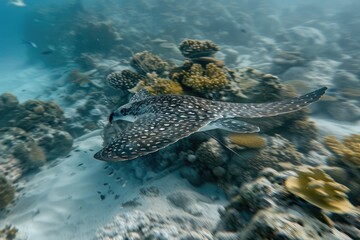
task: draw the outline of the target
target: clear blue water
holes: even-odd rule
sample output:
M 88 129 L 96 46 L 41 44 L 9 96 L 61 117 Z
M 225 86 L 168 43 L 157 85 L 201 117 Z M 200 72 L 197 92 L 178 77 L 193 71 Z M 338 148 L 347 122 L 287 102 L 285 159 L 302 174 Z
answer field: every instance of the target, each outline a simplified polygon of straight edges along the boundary
M 359 182 L 359 149 L 353 148 L 353 163 L 326 143 L 325 136 L 334 136 L 341 151 L 347 147 L 340 142 L 351 135 L 354 143 L 360 132 L 360 34 L 360 5 L 356 0 L 330 1 L 237 0 L 225 1 L 187 0 L 183 1 L 167 0 L 76 0 L 58 1 L 24 0 L 26 6 L 20 7 L 3 0 L 0 4 L 0 182 L 0 239 L 249 239 L 359 239 L 360 224 L 359 219 L 360 187 Z M 121 139 L 130 123 L 108 124 L 109 116 L 118 107 L 127 103 L 133 94 L 143 87 L 154 94 L 179 93 L 214 100 L 244 103 L 277 101 L 315 90 L 324 86 L 329 87 L 327 94 L 307 111 L 274 119 L 243 120 L 260 127 L 260 142 L 265 141 L 264 145 L 254 149 L 259 142 L 246 135 L 242 143 L 231 142 L 231 134 L 222 130 L 211 131 L 209 135 L 195 133 L 159 151 L 128 161 L 108 162 L 95 159 L 94 154 L 112 141 L 112 137 Z M 346 198 L 356 207 L 344 214 L 336 212 L 293 193 L 283 184 L 291 176 L 298 176 L 300 167 L 314 167 L 329 174 L 332 180 L 349 188 Z M 187 82 L 192 66 L 199 65 L 201 77 L 214 81 L 205 69 L 211 62 L 227 81 L 219 88 L 197 88 Z M 203 54 L 205 59 L 189 57 L 178 49 L 184 39 L 210 40 L 221 50 Z M 129 69 L 135 75 L 125 87 L 121 79 L 115 85 L 108 81 L 109 74 L 116 72 L 120 74 Z M 135 58 L 144 50 L 159 56 L 149 63 Z M 165 84 L 175 83 L 181 90 L 167 89 Z M 16 238 L 11 238 L 10 229 L 17 229 Z M 138 86 L 131 90 L 127 85 Z

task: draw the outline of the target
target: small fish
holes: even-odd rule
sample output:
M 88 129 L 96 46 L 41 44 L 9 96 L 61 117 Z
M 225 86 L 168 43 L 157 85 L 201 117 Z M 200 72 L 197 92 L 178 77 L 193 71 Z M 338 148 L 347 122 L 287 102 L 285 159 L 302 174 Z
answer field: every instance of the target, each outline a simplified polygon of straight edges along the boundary
M 123 120 L 133 122 L 128 127 L 117 135 L 110 144 L 95 154 L 94 158 L 101 160 L 115 162 L 129 160 L 157 151 L 186 137 L 196 132 L 217 129 L 222 129 L 233 132 L 240 133 L 254 133 L 260 131 L 259 127 L 243 121 L 236 120 L 235 117 L 248 118 L 258 118 L 275 116 L 297 111 L 320 99 L 328 88 L 324 87 L 317 90 L 299 97 L 288 99 L 281 101 L 265 103 L 235 103 L 214 101 L 192 96 L 184 95 L 161 95 L 153 96 L 143 89 L 131 98 L 129 103 L 120 107 L 110 114 L 109 121 L 111 123 L 118 120 Z
M 31 41 L 23 40 L 23 43 L 28 45 L 34 48 L 38 48 L 37 44 Z
M 23 0 L 11 0 L 7 3 L 18 7 L 25 7 L 26 5 Z
M 55 51 L 51 50 L 44 50 L 46 51 L 42 51 L 41 54 L 44 55 L 48 55 L 53 53 Z

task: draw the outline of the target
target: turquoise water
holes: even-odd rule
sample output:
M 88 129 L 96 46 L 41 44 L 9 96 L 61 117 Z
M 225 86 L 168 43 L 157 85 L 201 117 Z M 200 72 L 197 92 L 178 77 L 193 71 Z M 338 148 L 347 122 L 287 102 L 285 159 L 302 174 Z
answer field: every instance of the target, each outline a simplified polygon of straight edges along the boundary
M 218 239 L 359 239 L 360 165 L 360 65 L 359 50 L 360 4 L 355 1 L 287 1 L 273 0 L 189 1 L 158 0 L 118 1 L 114 0 L 94 1 L 87 0 L 47 1 L 24 0 L 0 2 L 0 200 L 0 239 Z M 311 97 L 288 100 L 321 88 L 328 87 L 326 93 L 318 100 Z M 232 105 L 218 102 L 231 102 L 246 105 Z M 167 94 L 177 95 L 172 97 L 161 97 Z

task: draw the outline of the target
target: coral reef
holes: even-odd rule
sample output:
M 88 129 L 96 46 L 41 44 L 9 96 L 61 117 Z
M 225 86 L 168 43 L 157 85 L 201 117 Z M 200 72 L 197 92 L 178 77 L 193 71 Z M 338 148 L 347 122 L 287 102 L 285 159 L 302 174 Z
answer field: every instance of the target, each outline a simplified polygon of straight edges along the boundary
M 22 170 L 20 171 L 25 172 L 29 170 L 36 169 L 44 164 L 46 160 L 45 154 L 42 148 L 38 144 L 27 132 L 20 128 L 11 127 L 13 128 L 0 128 L 0 143 L 1 155 L 6 158 L 13 156 L 21 161 L 18 162 Z M 6 172 L 3 173 L 6 174 Z
M 208 91 L 219 90 L 223 88 L 227 85 L 229 81 L 225 72 L 218 67 L 212 63 L 207 64 L 204 70 L 201 65 L 196 63 L 192 65 L 188 71 L 184 70 L 179 73 L 175 73 L 172 75 L 172 79 L 177 81 L 199 93 Z
M 120 89 L 127 90 L 132 88 L 136 86 L 140 80 L 145 78 L 140 75 L 130 70 L 124 70 L 120 72 L 114 72 L 108 75 L 105 81 L 109 84 L 108 85 L 116 89 Z
M 273 168 L 277 170 L 282 170 L 283 168 L 280 163 L 291 163 L 295 165 L 300 165 L 302 156 L 297 150 L 293 144 L 288 140 L 284 138 L 279 135 L 272 137 L 268 137 L 266 146 L 260 149 L 242 149 L 233 148 L 238 154 L 232 156 L 230 160 L 227 165 L 228 170 L 228 174 L 222 180 L 229 183 L 233 183 L 235 182 L 239 185 L 252 180 L 258 175 L 260 171 L 268 167 Z
M 228 160 L 228 156 L 226 152 L 222 147 L 216 140 L 211 138 L 207 141 L 200 144 L 195 153 L 196 159 L 195 163 L 199 165 L 200 170 L 201 174 L 205 179 L 209 178 L 209 180 L 213 178 L 213 176 L 219 177 L 223 176 L 226 172 L 226 164 Z
M 117 239 L 121 240 L 130 239 L 138 240 L 143 239 L 172 239 L 176 240 L 187 239 L 192 239 L 213 240 L 213 238 L 209 228 L 212 224 L 209 222 L 203 222 L 188 216 L 162 216 L 161 214 L 152 212 L 145 213 L 139 210 L 135 210 L 128 213 L 120 214 L 115 217 L 113 221 L 98 229 L 96 235 L 97 239 Z
M 283 239 L 298 240 L 315 239 L 319 240 L 324 239 L 350 239 L 347 235 L 332 227 L 328 222 L 332 220 L 325 220 L 323 215 L 313 209 L 307 208 L 302 203 L 291 201 L 291 197 L 282 184 L 285 179 L 289 176 L 290 172 L 278 172 L 272 169 L 268 168 L 260 172 L 259 177 L 251 182 L 245 184 L 237 191 L 233 195 L 228 206 L 220 212 L 221 219 L 215 232 L 215 238 L 223 240 L 230 239 Z
M 45 153 L 44 152 L 41 147 L 38 146 L 34 140 L 30 138 L 30 139 L 25 142 L 16 144 L 13 148 L 13 156 L 17 158 L 21 161 L 21 167 L 26 170 L 25 171 L 39 168 L 41 166 L 45 163 L 46 159 Z
M 3 229 L 0 229 L 0 239 L 3 240 L 15 240 L 16 238 L 17 232 L 18 234 L 18 230 L 17 228 L 10 225 L 6 225 Z
M 154 95 L 169 94 L 183 94 L 183 89 L 181 85 L 178 82 L 163 78 L 161 78 L 154 76 L 156 77 L 151 77 L 151 80 L 146 80 L 138 82 L 140 83 L 134 88 L 138 90 L 145 88 L 150 94 Z
M 46 102 L 35 100 L 29 100 L 20 105 L 16 98 L 16 97 L 8 93 L 3 93 L 0 97 L 3 100 L 0 104 L 0 113 L 2 117 L 0 121 L 0 127 L 18 127 L 23 129 L 29 131 L 35 128 L 40 124 L 45 124 L 52 127 L 56 129 L 62 128 L 65 120 L 64 113 L 62 109 L 58 105 L 53 102 Z
M 130 62 L 130 65 L 138 71 L 138 73 L 143 74 L 150 73 L 154 72 L 160 75 L 161 75 L 166 71 L 168 70 L 169 66 L 169 64 L 158 56 L 152 53 L 147 51 L 143 51 L 143 52 L 136 53 L 132 58 Z
M 17 180 L 23 174 L 30 170 L 37 169 L 47 161 L 67 154 L 71 149 L 73 142 L 72 136 L 64 130 L 66 121 L 63 110 L 56 104 L 52 102 L 45 102 L 37 100 L 29 100 L 20 104 L 15 96 L 8 93 L 0 95 L 0 113 L 3 117 L 0 121 L 0 145 L 1 155 L 5 160 L 0 163 L 0 171 L 12 180 Z
M 360 134 L 352 134 L 352 135 L 345 137 L 342 142 L 338 141 L 335 136 L 328 136 L 324 138 L 324 142 L 327 147 L 333 152 L 339 156 L 340 156 L 340 160 L 344 162 L 344 163 L 352 168 L 356 168 L 360 170 Z
M 0 209 L 5 208 L 8 204 L 12 202 L 15 196 L 15 189 L 10 182 L 9 184 L 8 180 L 1 174 L 0 175 Z
M 348 201 L 347 196 L 348 188 L 334 181 L 332 178 L 319 168 L 310 167 L 306 166 L 301 166 L 297 171 L 298 176 L 296 177 L 292 176 L 286 179 L 285 184 L 286 189 L 295 195 L 300 197 L 312 204 L 322 209 L 333 212 L 338 213 L 350 213 L 356 211 L 354 206 Z
M 180 43 L 179 48 L 184 57 L 191 58 L 207 57 L 211 56 L 215 53 L 221 49 L 215 44 L 211 41 L 207 40 L 200 41 L 202 40 L 185 39 L 187 40 L 184 40 Z

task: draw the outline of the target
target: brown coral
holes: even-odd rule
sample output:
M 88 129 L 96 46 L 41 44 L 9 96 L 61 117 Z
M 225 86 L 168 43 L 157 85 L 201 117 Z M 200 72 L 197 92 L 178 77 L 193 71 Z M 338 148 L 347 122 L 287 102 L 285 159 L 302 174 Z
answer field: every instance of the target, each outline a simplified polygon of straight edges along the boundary
M 184 70 L 179 73 L 173 73 L 173 79 L 180 81 L 184 85 L 198 92 L 208 91 L 221 89 L 228 83 L 228 79 L 224 71 L 223 71 L 213 63 L 208 63 L 205 70 L 202 68 L 200 64 L 192 64 L 189 70 Z
M 147 91 L 153 95 L 170 94 L 183 94 L 183 91 L 182 87 L 178 82 L 167 79 L 161 78 L 154 78 L 152 84 L 144 87 Z
M 346 193 L 350 190 L 343 185 L 336 182 L 328 175 L 324 171 L 319 168 L 309 167 L 301 167 L 298 171 L 298 177 L 288 177 L 285 182 L 286 189 L 295 195 L 300 197 L 312 204 L 322 209 L 333 212 L 338 213 L 348 213 L 356 211 L 354 206 L 348 201 Z
M 44 152 L 41 147 L 38 146 L 34 140 L 30 139 L 26 142 L 17 144 L 13 148 L 13 155 L 21 161 L 22 163 L 21 162 L 22 167 L 25 171 L 35 169 L 43 165 L 46 161 L 46 157 Z
M 4 176 L 0 175 L 0 209 L 5 207 L 10 203 L 13 201 L 15 194 L 15 188 L 8 182 Z
M 360 134 L 353 134 L 344 138 L 342 144 L 341 142 L 337 140 L 335 136 L 328 136 L 324 138 L 324 142 L 327 147 L 333 152 L 341 157 L 341 159 L 343 162 L 351 167 L 356 167 L 354 168 L 360 169 Z
M 161 75 L 162 74 L 169 69 L 169 64 L 158 56 L 152 53 L 147 51 L 143 51 L 143 52 L 136 53 L 132 58 L 130 62 L 130 65 L 134 68 L 141 74 L 151 73 L 154 72 Z
M 13 225 L 7 225 L 2 229 L 0 229 L 0 239 L 3 240 L 12 240 L 16 239 L 16 236 L 18 232 L 18 230 L 17 228 L 12 226 Z
M 229 178 L 232 179 L 228 181 L 234 182 L 234 180 L 238 183 L 242 183 L 250 180 L 254 178 L 264 169 L 269 167 L 279 171 L 280 170 L 284 170 L 280 163 L 291 163 L 294 165 L 301 165 L 301 154 L 297 151 L 295 147 L 291 142 L 284 138 L 279 135 L 275 135 L 274 137 L 268 137 L 266 146 L 262 148 L 258 149 L 246 149 L 242 150 L 234 149 L 238 154 L 234 154 L 227 166 L 229 170 Z
M 140 75 L 132 71 L 128 70 L 124 70 L 120 72 L 115 72 L 108 75 L 106 79 L 106 82 L 112 87 L 116 89 L 122 89 L 127 90 L 132 88 L 136 86 L 140 80 L 144 78 Z
M 185 40 L 184 40 L 180 43 L 179 48 L 183 56 L 190 58 L 209 57 L 221 49 L 215 44 L 211 41 L 207 40 L 202 40 L 204 41 L 198 40 L 187 39 Z

